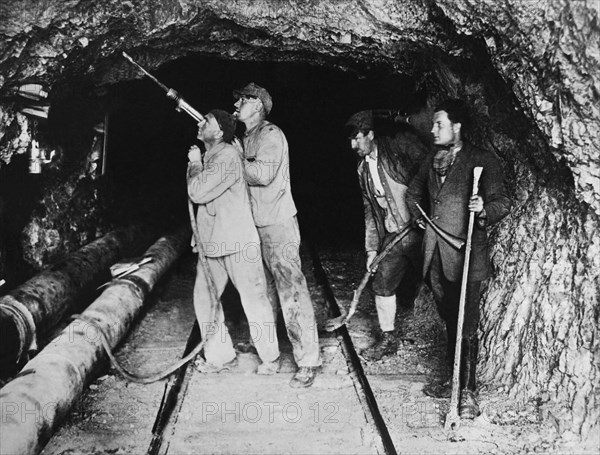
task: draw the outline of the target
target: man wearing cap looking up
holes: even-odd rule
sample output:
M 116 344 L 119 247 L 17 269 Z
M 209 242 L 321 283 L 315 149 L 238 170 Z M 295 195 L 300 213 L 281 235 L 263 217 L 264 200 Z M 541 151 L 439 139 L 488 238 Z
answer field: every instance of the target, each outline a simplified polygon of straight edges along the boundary
M 243 139 L 245 177 L 250 189 L 252 211 L 260 238 L 270 298 L 275 315 L 279 299 L 288 336 L 293 348 L 293 352 L 298 370 L 289 384 L 293 387 L 307 387 L 311 386 L 321 363 L 316 322 L 312 302 L 302 270 L 299 254 L 300 238 L 299 226 L 296 216 L 297 211 L 292 197 L 289 173 L 289 157 L 287 140 L 280 128 L 265 119 L 272 109 L 272 99 L 267 90 L 252 82 L 242 88 L 234 91 L 236 116 L 239 121 L 245 124 L 246 130 Z
M 204 143 L 206 151 L 203 157 L 198 146 L 192 146 L 188 154 L 187 186 L 190 200 L 198 205 L 196 218 L 197 230 L 217 293 L 216 297 L 220 299 L 228 280 L 232 281 L 239 294 L 249 325 L 257 329 L 251 332 L 252 340 L 262 361 L 257 370 L 258 374 L 276 374 L 278 366 L 279 348 L 272 311 L 268 296 L 257 231 L 253 219 L 239 151 L 232 144 L 236 123 L 232 114 L 216 109 L 209 112 L 198 125 L 198 139 Z M 236 356 L 224 319 L 223 306 L 218 301 L 215 317 L 211 310 L 208 279 L 204 272 L 202 265 L 198 263 L 193 297 L 196 315 L 200 329 L 205 340 L 204 359 L 199 358 L 195 364 L 201 372 L 216 372 L 233 366 Z M 205 260 L 199 255 L 198 261 Z
M 365 246 L 367 257 L 366 268 L 370 271 L 373 260 L 399 232 L 411 225 L 412 221 L 405 197 L 408 184 L 417 171 L 420 161 L 426 156 L 428 149 L 421 141 L 412 127 L 407 124 L 401 124 L 382 135 L 384 118 L 376 118 L 371 110 L 354 113 L 346 123 L 351 147 L 361 159 L 358 166 L 359 182 L 362 190 L 365 220 Z M 372 288 L 375 294 L 375 302 L 381 334 L 374 345 L 362 352 L 363 357 L 369 360 L 379 360 L 385 356 L 396 354 L 398 347 L 398 339 L 395 334 L 395 320 L 397 308 L 396 291 L 405 274 L 411 267 L 416 271 L 420 270 L 421 260 L 421 242 L 422 236 L 418 229 L 414 229 L 392 248 L 379 264 L 372 279 Z M 416 289 L 401 289 L 405 293 L 415 293 Z M 419 283 L 413 283 L 413 287 Z

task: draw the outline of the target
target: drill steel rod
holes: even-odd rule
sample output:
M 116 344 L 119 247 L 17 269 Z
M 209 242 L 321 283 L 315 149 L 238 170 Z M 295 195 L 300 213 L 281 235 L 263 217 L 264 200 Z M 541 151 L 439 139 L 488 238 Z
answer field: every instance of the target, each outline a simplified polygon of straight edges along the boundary
M 154 82 L 162 88 L 166 92 L 167 96 L 175 101 L 177 105 L 176 109 L 179 111 L 182 110 L 192 117 L 196 122 L 200 122 L 204 120 L 204 116 L 183 99 L 179 96 L 178 92 L 162 83 L 155 77 L 136 62 L 126 52 L 122 52 L 122 55 L 130 62 L 139 69 Z

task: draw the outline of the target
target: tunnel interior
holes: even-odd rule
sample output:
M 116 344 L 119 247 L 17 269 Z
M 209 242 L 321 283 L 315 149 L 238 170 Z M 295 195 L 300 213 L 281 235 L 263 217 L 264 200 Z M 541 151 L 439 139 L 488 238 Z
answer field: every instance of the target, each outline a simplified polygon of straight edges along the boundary
M 356 175 L 356 160 L 347 140 L 343 122 L 354 112 L 365 109 L 378 108 L 413 109 L 426 103 L 422 93 L 416 93 L 414 79 L 376 69 L 361 78 L 352 73 L 300 63 L 239 62 L 188 56 L 161 66 L 154 74 L 167 86 L 176 89 L 185 100 L 203 113 L 215 107 L 234 112 L 232 90 L 253 81 L 268 89 L 275 103 L 268 119 L 282 128 L 287 138 L 290 151 L 290 170 L 293 195 L 298 208 L 301 227 L 306 237 L 325 244 L 362 241 L 363 222 L 362 207 Z M 117 192 L 127 204 L 125 212 L 138 211 L 155 219 L 185 221 L 186 207 L 185 169 L 187 164 L 187 151 L 196 141 L 197 126 L 190 117 L 173 109 L 173 103 L 158 86 L 146 78 L 141 81 L 119 83 L 109 88 L 110 94 L 124 104 L 110 115 L 109 157 L 108 174 L 113 173 Z
M 162 65 L 152 72 L 162 83 L 177 90 L 182 97 L 203 114 L 214 107 L 233 112 L 232 90 L 253 81 L 269 89 L 275 105 L 268 119 L 282 128 L 288 141 L 290 153 L 290 175 L 303 241 L 322 248 L 335 249 L 351 248 L 360 251 L 364 240 L 364 214 L 356 170 L 357 158 L 350 148 L 344 123 L 351 114 L 364 109 L 387 108 L 402 112 L 417 112 L 426 105 L 426 92 L 412 77 L 394 73 L 388 68 L 372 68 L 366 75 L 303 63 L 245 62 L 191 55 Z M 155 226 L 164 233 L 182 224 L 189 224 L 186 183 L 187 151 L 192 144 L 198 144 L 196 122 L 186 114 L 175 110 L 175 103 L 166 97 L 164 91 L 147 77 L 134 80 L 117 82 L 97 92 L 75 85 L 64 90 L 51 106 L 48 119 L 37 123 L 38 138 L 47 147 L 60 148 L 61 153 L 40 175 L 28 174 L 28 156 L 19 156 L 7 167 L 2 168 L 4 189 L 22 192 L 21 203 L 10 206 L 10 212 L 17 215 L 6 228 L 5 236 L 15 241 L 6 243 L 10 259 L 22 267 L 14 269 L 14 282 L 32 275 L 33 270 L 21 261 L 22 231 L 35 209 L 40 209 L 41 192 L 54 182 L 59 186 L 61 179 L 84 163 L 94 145 L 93 127 L 102 121 L 106 131 L 106 160 L 101 174 L 78 182 L 79 192 L 101 192 L 102 222 L 117 228 L 138 223 Z M 223 297 L 228 317 L 244 326 L 245 320 L 237 291 L 230 283 Z M 14 351 L 15 329 L 10 320 L 6 320 L 3 340 L 8 352 Z M 183 266 L 195 267 L 191 252 L 182 261 Z M 74 198 L 85 198 L 83 194 L 73 194 Z M 237 134 L 244 134 L 242 125 Z
M 233 112 L 232 90 L 253 81 L 269 89 L 275 105 L 268 119 L 283 129 L 289 144 L 292 191 L 296 203 L 303 236 L 322 245 L 362 244 L 364 225 L 360 192 L 356 175 L 357 159 L 349 146 L 344 123 L 351 114 L 363 109 L 388 108 L 404 112 L 416 112 L 426 104 L 426 91 L 411 77 L 394 73 L 388 68 L 372 68 L 366 75 L 303 63 L 229 61 L 192 55 L 164 64 L 153 73 L 161 82 L 178 91 L 183 98 L 202 113 L 216 107 Z M 68 169 L 84 161 L 93 143 L 93 127 L 100 122 L 108 123 L 106 138 L 106 160 L 103 175 L 90 184 L 90 190 L 101 188 L 104 193 L 104 220 L 115 226 L 142 223 L 154 224 L 167 229 L 188 221 L 185 176 L 188 148 L 196 142 L 197 125 L 191 117 L 175 110 L 175 104 L 160 87 L 147 78 L 136 80 L 119 82 L 103 88 L 100 93 L 80 89 L 62 96 L 51 107 L 48 119 L 39 121 L 38 131 L 49 147 L 58 146 L 63 150 L 61 166 Z M 4 189 L 22 192 L 22 202 L 9 210 L 17 215 L 7 230 L 15 248 L 19 247 L 20 233 L 40 197 L 41 181 L 47 185 L 52 172 L 45 171 L 45 175 L 28 175 L 26 156 L 20 156 L 10 166 L 2 168 Z M 99 110 L 107 112 L 107 118 L 103 118 Z M 16 260 L 19 252 L 9 255 Z
M 135 9 L 102 4 L 92 12 L 69 8 L 29 17 L 7 8 L 5 52 L 0 59 L 0 206 L 0 278 L 5 278 L 4 294 L 39 271 L 118 226 L 139 222 L 168 229 L 187 222 L 185 175 L 187 149 L 195 141 L 196 125 L 186 114 L 177 111 L 161 89 L 123 60 L 120 52 L 125 50 L 201 112 L 214 108 L 233 109 L 232 89 L 253 81 L 268 88 L 275 100 L 271 120 L 285 131 L 290 147 L 292 187 L 304 240 L 325 248 L 363 247 L 364 220 L 354 158 L 342 124 L 356 110 L 389 107 L 415 114 L 416 125 L 426 138 L 430 128 L 431 109 L 444 97 L 465 98 L 474 116 L 473 142 L 499 155 L 514 208 L 502 222 L 490 229 L 492 275 L 482 299 L 482 379 L 494 384 L 503 384 L 513 397 L 539 397 L 562 432 L 587 433 L 598 426 L 598 278 L 600 269 L 598 143 L 598 13 L 581 2 L 516 2 L 476 5 L 471 2 L 353 2 L 346 10 L 334 2 L 308 2 L 287 7 L 269 0 L 262 2 L 192 2 L 184 12 L 179 4 L 144 2 Z M 41 82 L 50 90 L 48 119 L 23 115 L 24 102 L 9 93 L 20 83 Z M 29 173 L 32 138 L 45 150 L 57 152 L 38 175 Z M 91 170 L 91 151 L 102 149 L 100 130 L 107 132 L 105 175 Z M 24 34 L 22 23 L 33 24 Z

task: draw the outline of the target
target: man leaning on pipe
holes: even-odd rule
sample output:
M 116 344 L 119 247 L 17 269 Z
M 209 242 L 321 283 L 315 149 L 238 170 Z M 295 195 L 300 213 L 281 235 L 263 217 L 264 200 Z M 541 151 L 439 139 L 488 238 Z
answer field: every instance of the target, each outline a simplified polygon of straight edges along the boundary
M 371 264 L 377 255 L 394 239 L 395 235 L 411 224 L 412 217 L 407 205 L 405 196 L 408 184 L 415 174 L 423 158 L 427 155 L 428 149 L 422 142 L 409 124 L 386 125 L 386 119 L 371 110 L 354 113 L 346 123 L 351 147 L 361 159 L 358 166 L 359 183 L 362 191 L 365 219 L 365 246 L 367 257 L 366 268 L 370 270 Z M 397 306 L 396 291 L 407 272 L 419 270 L 421 266 L 421 246 L 422 234 L 418 229 L 414 229 L 394 246 L 378 265 L 373 277 L 372 288 L 375 294 L 375 304 L 381 331 L 375 344 L 362 352 L 362 356 L 370 360 L 378 360 L 387 355 L 396 354 L 398 347 L 398 338 L 395 332 L 395 321 Z M 414 299 L 419 282 L 410 283 L 411 289 L 405 289 L 401 291 Z
M 253 219 L 239 151 L 233 144 L 236 123 L 232 115 L 222 110 L 215 109 L 209 112 L 198 124 L 198 139 L 204 143 L 206 151 L 203 157 L 198 146 L 192 146 L 188 154 L 187 185 L 189 198 L 198 205 L 196 218 L 197 232 L 202 248 L 199 256 L 193 297 L 196 316 L 204 340 L 204 359 L 199 358 L 195 364 L 201 372 L 215 372 L 232 367 L 236 361 L 236 354 L 224 320 L 224 314 L 220 299 L 228 280 L 232 281 L 240 296 L 241 303 L 250 326 L 257 330 L 251 330 L 252 340 L 262 361 L 257 370 L 257 374 L 276 374 L 278 366 L 279 350 L 275 324 L 267 293 L 266 282 L 260 254 L 259 238 Z M 212 308 L 211 287 L 209 280 L 213 280 L 216 293 L 216 308 Z M 210 276 L 206 275 L 201 263 L 205 254 Z
M 507 216 L 513 201 L 506 194 L 500 161 L 493 152 L 479 149 L 464 140 L 470 122 L 467 104 L 460 100 L 450 99 L 435 108 L 431 133 L 437 149 L 423 163 L 416 176 L 409 186 L 407 194 L 410 209 L 416 217 L 420 216 L 416 203 L 423 207 L 428 206 L 431 220 L 440 228 L 450 234 L 466 239 L 470 212 L 475 213 L 475 219 L 467 284 L 461 349 L 459 414 L 463 418 L 474 418 L 480 413 L 476 397 L 476 367 L 478 351 L 477 331 L 479 319 L 479 305 L 481 284 L 490 274 L 486 228 Z M 453 370 L 462 275 L 465 255 L 465 249 L 458 250 L 440 237 L 428 226 L 425 231 L 423 245 L 423 276 L 431 288 L 439 314 L 445 322 L 448 336 L 447 359 L 449 371 Z M 427 394 L 448 397 L 450 393 L 448 380 L 445 384 L 425 390 Z M 473 169 L 482 166 L 483 170 L 479 184 L 478 195 L 472 197 Z
M 308 387 L 312 385 L 321 362 L 318 335 L 312 300 L 301 267 L 299 252 L 301 238 L 296 215 L 297 211 L 292 197 L 290 181 L 288 143 L 281 129 L 266 119 L 273 106 L 272 98 L 266 89 L 252 82 L 234 92 L 236 118 L 247 127 L 243 139 L 243 160 L 246 178 L 249 186 L 254 220 L 259 233 L 273 312 L 277 314 L 277 300 L 280 304 L 288 336 L 293 348 L 293 353 L 298 369 L 290 383 L 291 387 Z

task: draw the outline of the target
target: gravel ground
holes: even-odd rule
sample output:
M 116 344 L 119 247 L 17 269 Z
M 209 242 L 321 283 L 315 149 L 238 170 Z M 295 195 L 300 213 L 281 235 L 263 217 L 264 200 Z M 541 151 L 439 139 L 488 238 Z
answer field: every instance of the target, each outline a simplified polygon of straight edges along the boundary
M 241 355 L 239 369 L 231 373 L 209 377 L 195 374 L 191 379 L 169 453 L 381 453 L 382 449 L 366 411 L 366 406 L 347 368 L 337 338 L 324 330 L 324 324 L 331 315 L 322 288 L 316 281 L 309 256 L 303 252 L 303 267 L 315 306 L 324 366 L 313 388 L 297 393 L 286 386 L 294 370 L 289 344 L 282 338 L 283 368 L 279 375 L 262 380 L 251 373 L 259 361 L 250 354 Z M 582 443 L 573 434 L 559 437 L 554 427 L 545 421 L 537 403 L 511 401 L 499 384 L 480 384 L 479 396 L 482 415 L 470 422 L 463 422 L 457 432 L 445 432 L 443 426 L 449 400 L 432 398 L 423 394 L 423 387 L 442 376 L 446 338 L 428 289 L 422 285 L 413 305 L 400 307 L 397 325 L 402 338 L 397 354 L 376 362 L 362 363 L 397 451 L 410 454 L 486 454 L 549 453 L 590 454 L 599 452 L 596 441 Z M 152 436 L 150 431 L 164 391 L 164 382 L 147 385 L 126 383 L 107 367 L 106 374 L 96 379 L 76 404 L 66 421 L 44 449 L 43 454 L 106 453 L 130 454 L 145 453 Z M 148 373 L 159 370 L 180 357 L 194 320 L 191 298 L 193 282 L 193 261 L 181 262 L 176 271 L 161 283 L 154 294 L 155 301 L 118 350 L 118 358 L 131 370 Z M 338 303 L 347 307 L 364 272 L 364 254 L 358 249 L 321 251 L 321 259 Z M 270 420 L 232 422 L 227 414 L 215 420 L 200 412 L 203 402 L 235 410 L 236 403 L 244 409 L 271 409 L 257 406 L 270 400 L 297 406 L 312 419 L 291 424 L 280 411 Z M 373 343 L 377 318 L 371 293 L 368 289 L 363 293 L 357 313 L 347 326 L 358 353 Z M 326 419 L 330 403 L 338 403 L 334 425 Z M 243 325 L 233 304 L 226 313 Z
M 543 419 L 543 413 L 536 401 L 520 402 L 513 400 L 505 393 L 501 384 L 479 384 L 479 400 L 482 414 L 472 422 L 462 422 L 458 431 L 446 433 L 442 426 L 449 407 L 449 399 L 435 399 L 423 394 L 423 386 L 445 374 L 444 358 L 446 339 L 444 327 L 436 311 L 431 294 L 426 286 L 421 285 L 419 293 L 412 306 L 399 307 L 397 318 L 397 329 L 403 339 L 397 354 L 376 362 L 363 361 L 363 366 L 371 384 L 397 450 L 402 453 L 429 454 L 463 453 L 476 454 L 490 453 L 507 454 L 527 453 L 594 454 L 600 453 L 600 439 L 592 437 L 585 441 L 570 433 L 559 436 L 552 423 Z M 354 292 L 364 273 L 365 255 L 359 248 L 321 252 L 322 261 L 339 304 L 349 307 Z M 349 330 L 358 351 L 373 344 L 377 319 L 372 293 L 367 287 L 361 298 L 357 313 L 349 323 Z

